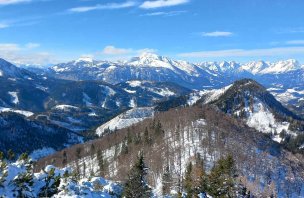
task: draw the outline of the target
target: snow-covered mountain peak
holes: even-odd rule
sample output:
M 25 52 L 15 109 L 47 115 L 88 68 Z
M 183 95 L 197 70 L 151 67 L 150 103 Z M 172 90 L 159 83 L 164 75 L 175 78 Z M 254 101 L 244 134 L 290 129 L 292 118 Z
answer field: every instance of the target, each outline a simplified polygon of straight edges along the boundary
M 127 64 L 133 66 L 150 67 L 161 67 L 171 69 L 173 69 L 171 63 L 170 65 L 171 60 L 168 59 L 168 58 L 156 55 L 156 54 L 145 52 L 146 53 L 142 53 L 139 57 L 132 58 Z
M 153 59 L 158 60 L 156 59 L 161 59 L 160 56 L 154 53 L 148 52 L 144 52 L 138 57 L 141 59 Z
M 261 60 L 257 61 L 253 61 L 245 64 L 240 67 L 240 70 L 243 71 L 247 71 L 253 74 L 256 74 L 260 72 L 264 69 L 265 69 L 270 66 L 265 62 Z
M 93 63 L 94 62 L 93 58 L 90 56 L 81 56 L 81 57 L 76 60 L 75 59 L 75 64 L 80 63 L 78 62 L 82 62 Z
M 155 54 L 147 52 L 141 54 L 141 56 L 133 58 L 126 64 L 128 65 L 140 67 L 147 67 L 162 68 L 169 69 L 175 72 L 176 73 L 180 73 L 180 71 L 185 72 L 188 74 L 197 76 L 199 74 L 198 73 L 194 65 L 186 61 L 177 61 L 163 56 L 159 56 Z
M 240 64 L 239 64 L 234 61 L 226 62 L 228 61 L 225 61 L 221 62 L 218 64 L 222 72 L 223 70 L 223 72 L 235 70 L 239 68 L 240 66 Z
M 11 63 L 5 60 L 0 58 L 0 76 L 12 77 L 16 77 L 21 78 L 25 76 L 27 74 L 23 73 L 23 69 L 17 67 Z
M 270 64 L 268 68 L 265 68 L 265 69 L 260 72 L 262 73 L 272 73 L 276 74 L 281 73 L 292 71 L 303 68 L 302 67 L 301 64 L 296 60 L 292 59 L 288 59 L 288 60 L 279 61 L 275 63 Z

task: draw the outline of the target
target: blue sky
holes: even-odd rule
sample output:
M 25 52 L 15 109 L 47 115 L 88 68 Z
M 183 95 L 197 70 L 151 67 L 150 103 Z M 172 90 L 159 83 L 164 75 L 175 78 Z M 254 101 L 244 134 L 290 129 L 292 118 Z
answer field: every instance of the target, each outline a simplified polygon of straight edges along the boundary
M 43 64 L 60 62 L 75 59 L 81 56 L 92 56 L 96 59 L 126 59 L 146 51 L 152 52 L 178 59 L 183 59 L 195 62 L 200 61 L 210 61 L 233 60 L 243 62 L 260 59 L 274 61 L 282 59 L 293 58 L 304 63 L 304 0 L 147 0 L 30 0 L 0 0 L 0 56 L 16 63 Z

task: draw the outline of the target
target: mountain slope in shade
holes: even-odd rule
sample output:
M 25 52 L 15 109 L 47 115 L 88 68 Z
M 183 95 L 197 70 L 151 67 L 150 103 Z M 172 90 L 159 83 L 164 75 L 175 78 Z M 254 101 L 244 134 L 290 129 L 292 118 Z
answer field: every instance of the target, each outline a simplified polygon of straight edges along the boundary
M 1 113 L 0 118 L 0 150 L 6 152 L 11 149 L 18 154 L 25 152 L 31 153 L 35 150 L 40 149 L 46 147 L 58 150 L 62 149 L 68 145 L 70 145 L 82 142 L 82 136 L 78 135 L 67 129 L 62 128 L 50 123 L 42 122 L 28 118 L 15 113 Z
M 199 90 L 209 88 L 217 89 L 230 84 L 237 80 L 245 78 L 250 78 L 255 80 L 262 84 L 269 89 L 280 88 L 279 93 L 286 92 L 290 89 L 304 91 L 304 66 L 297 61 L 292 59 L 273 62 L 269 62 L 260 60 L 247 63 L 238 63 L 233 61 L 213 62 L 191 63 L 184 61 L 179 61 L 149 53 L 146 53 L 141 56 L 130 59 L 132 60 L 121 62 L 99 61 L 76 61 L 59 64 L 50 68 L 47 73 L 58 78 L 81 80 L 102 80 L 112 84 L 115 84 L 131 80 L 167 82 L 173 82 L 188 88 Z M 300 115 L 304 115 L 304 108 L 299 96 L 293 93 L 293 97 L 288 97 L 284 100 L 279 100 L 285 105 L 294 110 Z
M 139 82 L 141 86 L 134 86 L 136 82 L 121 83 L 117 85 L 113 85 L 100 81 L 75 81 L 59 79 L 43 75 L 39 75 L 21 68 L 16 67 L 12 64 L 2 60 L 0 67 L 4 71 L 2 76 L 0 76 L 0 112 L 6 112 L 10 111 L 28 115 L 33 115 L 36 119 L 50 122 L 59 126 L 79 132 L 94 128 L 105 122 L 111 117 L 115 116 L 131 108 L 138 106 L 152 106 L 158 101 L 188 93 L 190 90 L 174 83 L 145 81 Z M 83 58 L 73 62 L 73 67 L 81 66 L 87 68 L 94 68 L 95 61 Z M 59 107 L 68 107 L 72 106 L 76 108 L 56 108 Z

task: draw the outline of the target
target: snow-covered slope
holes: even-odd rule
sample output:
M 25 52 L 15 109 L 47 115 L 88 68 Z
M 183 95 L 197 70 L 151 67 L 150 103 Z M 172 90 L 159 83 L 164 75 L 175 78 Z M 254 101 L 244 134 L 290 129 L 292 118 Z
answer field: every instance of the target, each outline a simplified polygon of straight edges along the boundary
M 296 70 L 303 69 L 303 67 L 297 60 L 291 59 L 287 59 L 289 60 L 284 60 L 276 62 L 266 62 L 259 60 L 261 61 L 254 61 L 247 63 L 244 64 L 238 69 L 242 71 L 247 71 L 255 75 L 272 74 L 277 74 L 284 73 Z
M 276 141 L 281 142 L 280 133 L 286 133 L 291 135 L 296 136 L 299 131 L 290 131 L 290 124 L 291 126 L 290 120 L 295 119 L 296 121 L 299 117 L 294 114 L 284 107 L 263 87 L 259 84 L 252 80 L 247 79 L 235 82 L 233 85 L 226 88 L 223 91 L 219 90 L 214 92 L 217 93 L 221 93 L 219 97 L 215 97 L 217 100 L 209 100 L 214 97 L 213 95 L 217 96 L 220 94 L 209 93 L 209 97 L 202 97 L 202 101 L 205 103 L 213 104 L 219 107 L 223 111 L 228 114 L 238 117 L 245 120 L 248 126 L 252 127 L 259 131 L 264 133 L 268 133 L 272 134 L 272 138 Z
M 299 62 L 293 59 L 288 59 L 290 60 L 283 61 L 279 61 L 275 63 L 270 63 L 268 67 L 264 69 L 259 73 L 263 74 L 271 73 L 275 74 L 288 72 L 300 69 L 302 69 L 302 67 Z
M 122 187 L 117 183 L 106 180 L 100 177 L 84 178 L 78 181 L 72 177 L 72 173 L 70 168 L 64 168 L 60 169 L 51 165 L 49 165 L 39 172 L 35 173 L 32 172 L 33 168 L 33 162 L 29 159 L 20 159 L 13 163 L 10 162 L 1 168 L 5 168 L 0 173 L 0 178 L 4 178 L 0 186 L 0 196 L 9 198 L 14 197 L 38 197 L 67 198 L 93 198 L 91 197 L 116 198 L 121 197 Z M 0 165 L 7 163 L 0 159 Z
M 49 69 L 48 73 L 56 77 L 68 79 L 83 80 L 102 80 L 112 84 L 115 84 L 131 80 L 140 80 L 164 82 L 174 82 L 183 86 L 200 88 L 204 82 L 210 86 L 212 75 L 205 71 L 195 64 L 184 61 L 175 60 L 165 57 L 150 53 L 143 53 L 141 56 L 132 58 L 129 61 L 121 62 L 93 61 L 83 61 L 79 62 L 75 61 L 55 65 Z
M 138 108 L 134 108 L 123 113 L 114 118 L 97 128 L 96 133 L 97 135 L 102 136 L 108 130 L 113 131 L 113 130 L 125 128 L 144 120 L 145 119 L 152 117 L 154 113 L 154 108 L 152 107 L 136 107 Z
M 263 61 L 253 61 L 248 63 L 247 63 L 241 66 L 239 70 L 242 71 L 247 71 L 253 74 L 257 74 L 260 73 L 260 72 L 268 67 L 269 67 L 269 63 L 267 63 Z

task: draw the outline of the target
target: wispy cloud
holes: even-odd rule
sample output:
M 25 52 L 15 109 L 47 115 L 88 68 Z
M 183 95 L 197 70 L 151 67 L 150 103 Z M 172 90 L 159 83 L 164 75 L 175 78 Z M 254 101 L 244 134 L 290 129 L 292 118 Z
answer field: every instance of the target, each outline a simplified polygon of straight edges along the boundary
M 235 57 L 267 57 L 292 55 L 303 54 L 304 52 L 304 47 L 280 47 L 282 48 L 278 48 L 258 49 L 251 49 L 247 50 L 243 49 L 230 49 L 226 50 L 210 51 L 204 51 L 192 52 L 182 53 L 178 55 L 182 57 L 193 58 L 214 58 Z
M 0 29 L 8 28 L 10 26 L 8 24 L 4 23 L 0 23 Z
M 130 49 L 118 48 L 114 46 L 107 46 L 103 49 L 102 54 L 109 55 L 122 55 L 127 54 L 132 52 L 134 50 Z
M 201 36 L 206 37 L 229 37 L 233 35 L 233 34 L 232 32 L 224 31 L 216 31 L 212 32 L 205 32 L 201 33 Z
M 289 40 L 291 41 L 287 41 L 286 44 L 291 45 L 304 45 L 304 40 Z
M 188 3 L 189 2 L 191 1 L 189 0 L 156 0 L 154 1 L 144 1 L 140 6 L 140 8 L 147 9 L 151 9 L 164 7 L 168 7 L 175 6 Z
M 286 28 L 274 31 L 277 33 L 280 34 L 291 34 L 300 33 L 304 33 L 304 27 L 296 27 L 292 28 Z
M 127 48 L 119 48 L 112 45 L 111 45 L 104 47 L 104 48 L 101 52 L 97 52 L 95 56 L 103 56 L 100 58 L 105 58 L 111 60 L 117 60 L 128 59 L 132 57 L 140 55 L 140 54 L 150 52 L 148 53 L 153 53 L 157 52 L 157 50 L 148 48 L 139 49 Z
M 37 43 L 30 43 L 23 45 L 18 44 L 14 43 L 0 43 L 0 57 L 12 62 L 16 64 L 33 64 L 37 65 L 38 64 L 42 65 L 56 62 L 55 57 L 51 54 L 47 52 L 39 51 L 41 52 L 32 51 L 33 48 L 37 48 L 41 45 Z
M 5 5 L 16 4 L 28 2 L 31 2 L 33 0 L 0 0 L 0 5 Z
M 26 48 L 31 49 L 37 48 L 41 46 L 40 45 L 39 43 L 27 43 L 25 46 Z
M 132 55 L 137 55 L 146 52 L 150 52 L 152 53 L 157 51 L 158 50 L 147 48 L 141 49 L 125 48 L 118 48 L 112 45 L 108 45 L 110 46 L 106 46 L 102 51 L 101 54 L 106 55 L 127 55 L 125 54 Z
M 102 4 L 98 4 L 93 6 L 89 6 L 77 7 L 69 9 L 68 11 L 73 12 L 86 12 L 96 10 L 103 10 L 110 9 L 108 10 L 115 9 L 120 9 L 125 8 L 132 7 L 136 5 L 136 3 L 132 1 L 126 1 L 128 2 L 118 3 L 114 3 Z
M 155 12 L 147 13 L 141 16 L 166 16 L 168 17 L 180 15 L 185 13 L 188 11 L 171 11 L 167 12 Z

